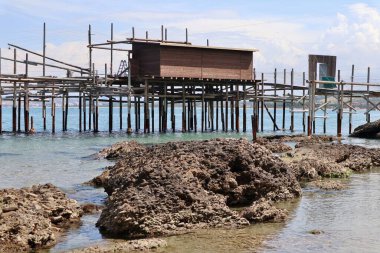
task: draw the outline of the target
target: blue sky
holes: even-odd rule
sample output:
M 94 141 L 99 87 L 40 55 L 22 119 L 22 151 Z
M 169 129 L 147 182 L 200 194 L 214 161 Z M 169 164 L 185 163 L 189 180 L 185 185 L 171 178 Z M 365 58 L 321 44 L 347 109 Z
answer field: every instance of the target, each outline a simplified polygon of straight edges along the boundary
M 373 67 L 373 79 L 380 77 L 380 1 L 323 0 L 315 1 L 285 1 L 281 0 L 225 1 L 210 0 L 180 1 L 153 1 L 149 0 L 129 1 L 112 0 L 108 1 L 40 0 L 0 0 L 0 45 L 5 55 L 11 53 L 7 50 L 7 43 L 13 43 L 40 52 L 42 48 L 42 26 L 45 21 L 47 25 L 47 55 L 82 65 L 88 64 L 86 45 L 88 24 L 92 24 L 95 43 L 109 39 L 110 22 L 114 22 L 115 39 L 123 39 L 131 35 L 131 27 L 135 26 L 137 36 L 144 36 L 147 29 L 151 37 L 159 37 L 161 24 L 168 28 L 168 38 L 175 40 L 184 40 L 185 28 L 189 28 L 190 40 L 193 44 L 205 44 L 209 38 L 211 45 L 256 48 L 261 50 L 254 56 L 257 70 L 268 73 L 275 68 L 294 68 L 298 72 L 307 71 L 307 55 L 311 53 L 338 55 L 338 68 L 349 76 L 350 65 L 355 63 L 359 76 L 363 76 L 368 66 Z M 95 54 L 95 62 L 100 70 L 110 58 L 103 51 Z M 114 65 L 125 56 L 117 54 Z

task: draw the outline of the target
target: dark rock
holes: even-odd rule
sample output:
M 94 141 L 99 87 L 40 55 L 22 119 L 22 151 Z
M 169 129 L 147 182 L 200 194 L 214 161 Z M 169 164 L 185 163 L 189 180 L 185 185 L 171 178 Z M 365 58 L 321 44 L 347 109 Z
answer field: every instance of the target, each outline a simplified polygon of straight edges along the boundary
M 350 137 L 369 138 L 375 138 L 376 136 L 380 131 L 380 120 L 378 120 L 376 121 L 367 123 L 359 126 L 354 129 L 354 132 L 349 135 Z
M 131 238 L 175 234 L 198 228 L 217 227 L 237 227 L 249 224 L 247 219 L 240 217 L 238 213 L 228 208 L 234 206 L 249 205 L 262 198 L 269 200 L 284 200 L 300 196 L 301 189 L 289 166 L 263 146 L 243 139 L 217 139 L 205 141 L 174 142 L 129 150 L 125 153 L 118 153 L 119 160 L 109 171 L 109 176 L 104 185 L 105 189 L 109 196 L 104 209 L 97 223 L 103 233 Z

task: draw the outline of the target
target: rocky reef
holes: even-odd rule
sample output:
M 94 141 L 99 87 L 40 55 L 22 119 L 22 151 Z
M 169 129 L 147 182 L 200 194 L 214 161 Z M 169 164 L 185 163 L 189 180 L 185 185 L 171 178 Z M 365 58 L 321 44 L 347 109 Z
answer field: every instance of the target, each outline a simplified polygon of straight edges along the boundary
M 119 157 L 118 162 L 112 167 L 108 168 L 107 176 L 103 178 L 102 183 L 109 196 L 105 207 L 97 224 L 103 233 L 131 238 L 147 237 L 176 234 L 199 228 L 220 227 L 236 227 L 248 225 L 249 221 L 258 222 L 253 217 L 249 218 L 248 210 L 243 214 L 230 208 L 232 207 L 261 205 L 262 221 L 277 217 L 275 214 L 264 214 L 264 209 L 272 209 L 272 205 L 263 206 L 261 199 L 272 201 L 284 200 L 300 196 L 301 188 L 293 173 L 292 168 L 263 146 L 244 139 L 213 139 L 215 140 L 180 142 L 173 142 L 147 147 L 132 142 L 132 147 L 112 148 L 105 152 L 105 157 Z M 259 211 L 251 207 L 251 214 Z M 129 142 L 121 145 L 128 146 Z
M 72 224 L 79 223 L 82 214 L 82 210 L 78 203 L 74 200 L 68 199 L 64 193 L 54 186 L 50 184 L 32 186 L 31 188 L 11 189 L 6 189 L 0 190 L 0 252 L 28 252 L 32 250 L 49 247 L 55 244 L 61 232 Z
M 350 137 L 367 138 L 379 138 L 380 130 L 380 120 L 378 120 L 376 121 L 370 122 L 359 126 L 355 128 L 353 132 L 350 135 Z

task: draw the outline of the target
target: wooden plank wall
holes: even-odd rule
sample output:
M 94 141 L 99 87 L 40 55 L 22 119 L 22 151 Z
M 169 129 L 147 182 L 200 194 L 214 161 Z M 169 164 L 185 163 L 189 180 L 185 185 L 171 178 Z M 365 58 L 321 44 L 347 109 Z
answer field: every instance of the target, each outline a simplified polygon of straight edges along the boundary
M 181 77 L 198 78 L 221 79 L 248 80 L 252 80 L 252 69 L 253 63 L 252 56 L 252 52 L 248 51 L 225 50 L 201 48 L 164 46 L 161 46 L 161 77 Z
M 160 48 L 159 44 L 149 43 L 133 43 L 132 46 L 132 78 L 137 78 L 141 77 L 145 75 L 154 76 L 160 76 Z
M 151 76 L 189 78 L 229 79 L 236 80 L 252 80 L 253 58 L 252 51 L 226 50 L 222 49 L 202 48 L 178 46 L 173 46 L 161 45 L 153 43 L 133 43 L 132 64 L 132 76 L 136 77 Z

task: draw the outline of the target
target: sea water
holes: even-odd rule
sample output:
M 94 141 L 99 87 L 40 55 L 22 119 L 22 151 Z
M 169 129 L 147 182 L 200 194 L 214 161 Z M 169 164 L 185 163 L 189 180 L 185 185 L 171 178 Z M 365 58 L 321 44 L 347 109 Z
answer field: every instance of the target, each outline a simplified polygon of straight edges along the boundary
M 364 251 L 369 252 L 380 252 L 380 241 L 376 239 L 380 231 L 380 219 L 376 213 L 380 208 L 380 174 L 375 171 L 370 173 L 353 175 L 347 182 L 348 188 L 342 191 L 323 191 L 312 188 L 304 189 L 303 197 L 291 203 L 290 219 L 284 224 L 260 224 L 239 230 L 207 230 L 196 233 L 168 238 L 168 247 L 161 251 L 168 252 L 250 252 L 254 251 L 271 252 L 303 252 L 307 251 L 330 252 Z M 222 137 L 252 139 L 250 117 L 248 117 L 247 133 L 230 132 L 226 133 L 218 132 L 194 133 L 173 133 L 161 134 L 155 133 L 147 134 L 135 133 L 127 136 L 125 130 L 108 133 L 108 108 L 100 108 L 99 133 L 78 133 L 78 108 L 69 108 L 68 132 L 61 133 L 61 115 L 57 109 L 57 134 L 50 134 L 50 117 L 48 117 L 48 130 L 43 132 L 40 108 L 31 108 L 31 114 L 34 118 L 37 134 L 32 135 L 5 133 L 0 136 L 0 188 L 23 187 L 41 183 L 51 183 L 59 187 L 71 197 L 82 203 L 102 204 L 106 196 L 103 190 L 83 185 L 87 181 L 100 174 L 106 166 L 113 165 L 108 161 L 94 159 L 93 154 L 118 141 L 135 140 L 141 143 L 151 144 L 182 140 L 198 140 Z M 87 246 L 97 243 L 107 243 L 95 226 L 98 215 L 83 216 L 81 225 L 68 231 L 59 242 L 50 252 L 60 252 L 70 249 Z M 345 142 L 371 147 L 380 147 L 380 142 L 376 140 L 365 140 L 346 138 Z M 329 111 L 327 123 L 327 134 L 336 134 L 336 112 Z M 3 112 L 3 130 L 11 131 L 11 108 L 6 107 Z M 353 127 L 365 122 L 364 111 L 359 111 L 353 117 Z M 302 133 L 302 114 L 295 113 L 295 133 Z M 265 116 L 265 131 L 260 135 L 271 135 L 273 126 L 270 118 Z M 286 129 L 276 134 L 289 134 L 289 112 L 286 114 Z M 180 127 L 181 108 L 176 108 L 176 127 Z M 348 118 L 346 114 L 343 123 L 343 134 L 348 134 Z M 118 114 L 119 110 L 115 107 L 114 128 L 119 129 Z M 317 133 L 322 133 L 323 119 L 317 119 Z M 282 117 L 278 109 L 277 116 L 277 124 L 281 127 Z M 315 229 L 323 231 L 320 235 L 313 235 L 308 232 Z M 376 112 L 370 114 L 373 120 L 380 118 L 380 114 Z M 198 115 L 198 126 L 200 127 L 200 115 Z M 132 126 L 134 127 L 134 117 L 132 117 Z M 240 116 L 242 128 L 242 110 Z M 158 110 L 155 115 L 158 119 Z M 124 129 L 126 124 L 124 116 Z

